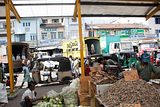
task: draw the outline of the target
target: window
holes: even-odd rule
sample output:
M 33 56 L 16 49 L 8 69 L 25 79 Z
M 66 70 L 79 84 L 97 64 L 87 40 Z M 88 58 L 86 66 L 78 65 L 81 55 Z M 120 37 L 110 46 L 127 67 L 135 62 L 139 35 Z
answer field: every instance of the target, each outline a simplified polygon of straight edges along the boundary
M 28 26 L 30 26 L 30 22 L 28 22 Z
M 23 27 L 25 27 L 25 23 L 23 23 Z
M 30 40 L 34 40 L 32 41 L 36 40 L 36 36 L 32 34 L 30 36 Z
M 155 18 L 155 24 L 160 24 L 160 18 Z
M 52 19 L 52 23 L 59 23 L 59 19 Z
M 24 21 L 23 26 L 24 27 L 30 26 L 30 22 L 26 22 L 26 24 Z
M 63 17 L 61 20 L 61 23 L 63 23 Z
M 47 39 L 48 37 L 47 38 L 47 33 L 42 33 L 42 39 Z
M 63 36 L 63 32 L 58 32 L 58 39 L 63 39 L 64 37 Z
M 22 42 L 20 41 L 25 41 L 25 35 L 23 34 L 21 35 L 19 35 L 19 41 Z
M 0 23 L 0 28 L 3 29 L 5 28 L 4 23 Z
M 56 39 L 57 37 L 56 36 L 56 32 L 51 32 L 51 39 Z
M 119 49 L 120 47 L 119 48 L 119 43 L 115 43 L 114 48 L 115 49 Z
M 89 31 L 89 37 L 94 37 L 94 31 Z
M 155 31 L 156 34 L 159 34 L 160 32 L 159 28 L 158 30 L 157 28 Z
M 33 39 L 32 37 L 34 36 L 30 35 L 30 40 L 34 40 Z
M 43 19 L 42 22 L 44 23 L 48 23 L 48 20 L 47 19 Z

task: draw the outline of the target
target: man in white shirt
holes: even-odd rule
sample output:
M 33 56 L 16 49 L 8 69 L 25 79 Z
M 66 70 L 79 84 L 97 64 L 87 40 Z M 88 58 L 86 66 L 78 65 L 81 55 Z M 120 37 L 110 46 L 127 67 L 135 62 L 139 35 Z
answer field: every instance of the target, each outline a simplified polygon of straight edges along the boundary
M 20 103 L 22 107 L 32 107 L 33 106 L 33 102 L 39 100 L 43 99 L 42 98 L 38 98 L 37 100 L 36 96 L 36 92 L 34 91 L 35 89 L 35 83 L 33 82 L 29 82 L 28 87 L 28 89 L 23 93 L 22 98 Z

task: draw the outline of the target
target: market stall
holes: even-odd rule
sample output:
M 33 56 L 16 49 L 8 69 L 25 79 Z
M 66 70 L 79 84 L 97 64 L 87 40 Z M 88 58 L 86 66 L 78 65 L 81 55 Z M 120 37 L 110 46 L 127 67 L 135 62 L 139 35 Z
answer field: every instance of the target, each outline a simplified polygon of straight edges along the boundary
M 85 73 L 83 64 L 84 60 L 83 49 L 83 42 L 82 37 L 83 39 L 82 28 L 82 24 L 81 17 L 145 17 L 147 21 L 150 17 L 155 16 L 160 16 L 160 1 L 156 0 L 105 0 L 76 0 L 76 4 L 74 12 L 74 17 L 75 21 L 77 16 L 78 17 L 79 29 L 79 36 L 81 52 L 81 68 L 83 79 L 84 77 Z M 94 98 L 92 101 L 91 97 L 90 100 L 88 101 L 100 102 L 101 105 L 95 105 L 91 107 L 114 107 L 118 106 L 124 107 L 128 106 L 135 107 L 157 107 L 160 105 L 159 102 L 159 94 L 157 90 L 155 90 L 155 88 L 144 81 L 139 79 L 131 81 L 126 81 L 122 79 L 111 85 L 107 85 L 107 89 L 103 90 L 104 93 L 99 96 L 97 96 L 97 93 L 99 93 L 99 90 L 97 90 L 97 84 L 91 80 L 86 81 L 87 84 L 89 82 L 88 86 L 89 86 L 88 90 L 91 90 L 88 92 L 92 92 Z M 152 99 L 146 99 L 146 97 L 150 97 L 149 92 L 150 94 L 150 90 L 152 90 L 151 97 Z M 158 101 L 153 101 L 153 99 L 155 99 Z M 92 96 L 90 95 L 88 96 L 90 97 Z M 115 94 L 113 93 L 118 92 Z M 108 99 L 104 98 L 107 97 Z M 103 95 L 104 94 L 104 96 L 100 96 Z

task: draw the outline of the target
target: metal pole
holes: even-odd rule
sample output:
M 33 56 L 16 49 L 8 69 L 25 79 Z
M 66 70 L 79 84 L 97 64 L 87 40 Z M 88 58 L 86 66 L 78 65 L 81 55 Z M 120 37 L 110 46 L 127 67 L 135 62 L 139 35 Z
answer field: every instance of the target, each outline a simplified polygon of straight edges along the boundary
M 80 1 L 78 0 L 76 2 L 77 7 L 76 5 L 77 9 L 78 15 L 78 17 L 79 32 L 79 36 L 80 46 L 80 51 L 81 65 L 81 70 L 82 76 L 85 76 L 84 65 L 84 59 L 83 46 L 83 40 L 82 29 L 82 25 L 81 12 Z
M 5 1 L 6 13 L 6 18 L 7 32 L 7 39 L 8 53 L 8 61 L 9 67 L 10 81 L 10 92 L 13 93 L 14 88 L 14 84 L 13 71 L 12 56 L 12 49 L 11 34 L 11 30 L 10 15 L 10 8 L 9 4 L 10 0 L 5 0 L 6 2 Z

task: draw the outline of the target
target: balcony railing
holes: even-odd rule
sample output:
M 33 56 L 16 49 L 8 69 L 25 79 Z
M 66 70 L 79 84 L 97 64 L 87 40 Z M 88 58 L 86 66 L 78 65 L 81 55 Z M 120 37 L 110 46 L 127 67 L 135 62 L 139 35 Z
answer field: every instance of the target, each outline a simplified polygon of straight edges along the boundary
M 0 29 L 0 34 L 7 34 L 7 33 L 6 29 Z M 14 31 L 15 30 L 11 29 L 11 33 L 14 33 Z

